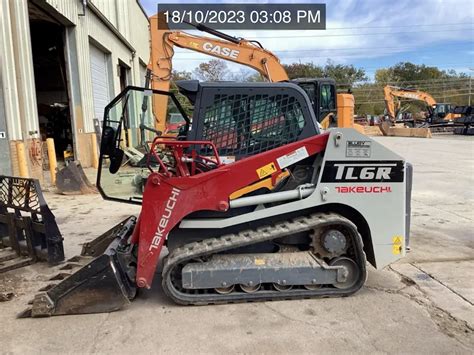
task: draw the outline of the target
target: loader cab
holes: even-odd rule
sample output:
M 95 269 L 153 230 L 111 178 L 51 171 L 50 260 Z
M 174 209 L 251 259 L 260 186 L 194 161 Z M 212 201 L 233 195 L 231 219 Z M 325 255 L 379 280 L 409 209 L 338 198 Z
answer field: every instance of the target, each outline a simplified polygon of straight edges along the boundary
M 265 151 L 318 134 L 319 131 L 316 118 L 313 113 L 311 101 L 304 90 L 294 83 L 262 83 L 216 82 L 204 83 L 194 80 L 180 81 L 176 83 L 181 94 L 185 95 L 194 106 L 193 116 L 191 129 L 184 135 L 182 139 L 211 141 L 215 144 L 220 155 L 236 160 Z
M 151 172 L 163 168 L 163 161 L 172 165 L 176 157 L 160 150 L 162 145 L 152 143 L 156 137 L 162 137 L 162 133 L 155 129 L 154 101 L 163 95 L 167 96 L 168 106 L 167 121 L 180 118 L 186 123 L 181 126 L 177 137 L 166 137 L 178 145 L 182 141 L 209 141 L 213 143 L 217 151 L 210 144 L 197 146 L 194 151 L 208 161 L 216 161 L 217 152 L 224 163 L 228 163 L 310 137 L 320 133 L 317 121 L 312 109 L 312 104 L 304 90 L 294 83 L 237 83 L 229 82 L 201 83 L 197 81 L 176 82 L 180 92 L 186 96 L 194 106 L 193 119 L 189 119 L 174 93 L 129 86 L 123 91 L 105 108 L 101 140 L 97 186 L 104 199 L 141 205 L 145 184 Z
M 337 96 L 335 80 L 330 78 L 302 78 L 290 81 L 300 86 L 307 94 L 310 99 L 314 112 L 318 122 L 322 122 L 326 118 L 328 114 L 336 114 L 337 110 Z

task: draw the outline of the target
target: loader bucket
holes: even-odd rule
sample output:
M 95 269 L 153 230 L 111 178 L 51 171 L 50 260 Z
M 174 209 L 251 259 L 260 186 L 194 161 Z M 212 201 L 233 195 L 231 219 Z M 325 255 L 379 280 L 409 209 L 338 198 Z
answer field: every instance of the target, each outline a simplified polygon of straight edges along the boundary
M 32 307 L 19 314 L 18 318 L 35 317 L 45 317 L 58 315 L 98 313 L 117 311 L 129 303 L 137 295 L 134 280 L 136 261 L 127 242 L 134 228 L 136 219 L 132 216 L 124 225 L 102 255 L 98 256 L 55 286 L 35 296 L 32 302 Z
M 88 194 L 97 193 L 96 189 L 90 182 L 84 172 L 81 165 L 79 161 L 73 161 L 75 162 L 70 162 L 67 166 L 58 171 L 56 177 L 56 185 L 59 193 L 67 195 L 70 194 Z

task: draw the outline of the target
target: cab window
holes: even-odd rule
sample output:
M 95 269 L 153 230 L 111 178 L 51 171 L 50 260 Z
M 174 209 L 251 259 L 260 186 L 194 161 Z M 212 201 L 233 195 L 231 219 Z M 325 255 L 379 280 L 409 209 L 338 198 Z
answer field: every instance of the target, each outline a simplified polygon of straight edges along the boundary
M 322 86 L 321 84 L 320 98 L 320 102 L 321 110 L 324 111 L 330 111 L 335 109 L 335 95 L 334 88 L 332 85 L 328 84 L 323 84 Z

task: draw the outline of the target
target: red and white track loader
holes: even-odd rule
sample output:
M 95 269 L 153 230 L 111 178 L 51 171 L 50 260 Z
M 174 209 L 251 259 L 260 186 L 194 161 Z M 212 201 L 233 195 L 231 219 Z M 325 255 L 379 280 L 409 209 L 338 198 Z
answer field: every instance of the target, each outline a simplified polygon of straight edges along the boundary
M 308 95 L 298 86 L 291 83 L 203 83 L 188 81 L 177 84 L 195 107 L 191 122 L 172 93 L 129 86 L 105 108 L 97 186 L 105 199 L 141 205 L 140 215 L 126 220 L 115 233 L 110 244 L 98 257 L 54 287 L 36 296 L 28 315 L 37 316 L 115 311 L 129 303 L 140 288 L 157 287 L 157 269 L 160 273 L 162 290 L 178 304 L 197 305 L 264 300 L 294 299 L 351 295 L 362 287 L 366 279 L 366 262 L 380 269 L 404 256 L 408 245 L 412 168 L 404 159 L 375 141 L 351 129 L 333 129 L 320 134 Z M 186 123 L 175 138 L 155 137 L 150 101 L 161 95 L 168 95 L 171 113 L 181 113 Z M 143 153 L 143 159 L 132 167 L 123 153 L 132 146 Z

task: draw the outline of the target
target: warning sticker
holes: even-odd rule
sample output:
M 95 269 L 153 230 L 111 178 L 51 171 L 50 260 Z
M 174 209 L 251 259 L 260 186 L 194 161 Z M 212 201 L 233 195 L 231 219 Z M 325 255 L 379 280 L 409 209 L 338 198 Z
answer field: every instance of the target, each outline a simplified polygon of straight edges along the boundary
M 401 236 L 395 236 L 393 237 L 392 238 L 392 253 L 393 255 L 397 255 L 401 254 L 403 246 L 403 237 Z
M 255 265 L 258 266 L 265 265 L 266 263 L 265 264 L 265 259 L 256 258 L 255 261 Z
M 347 141 L 346 148 L 346 157 L 355 157 L 366 158 L 371 156 L 371 141 Z
M 306 147 L 302 146 L 304 147 L 299 148 L 292 152 L 281 157 L 277 158 L 278 166 L 279 164 L 280 169 L 282 169 L 304 159 L 309 156 Z
M 277 169 L 274 163 L 273 162 L 271 163 L 261 167 L 256 170 L 257 174 L 259 177 L 261 179 L 270 175 L 277 171 Z

